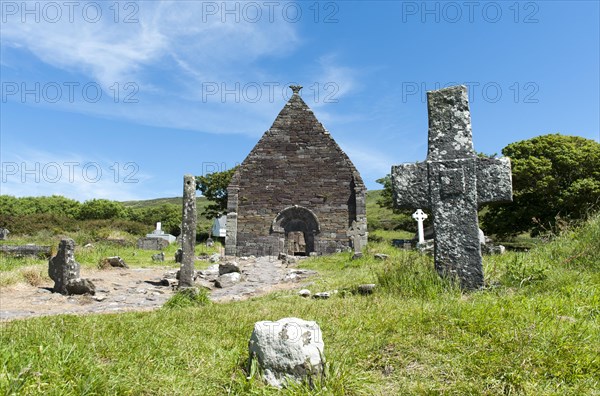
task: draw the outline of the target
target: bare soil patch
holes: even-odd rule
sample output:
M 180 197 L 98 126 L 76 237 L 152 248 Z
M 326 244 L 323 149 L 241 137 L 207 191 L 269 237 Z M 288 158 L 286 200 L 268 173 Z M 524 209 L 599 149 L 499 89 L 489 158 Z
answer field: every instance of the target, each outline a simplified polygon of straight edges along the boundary
M 176 269 L 177 267 L 112 269 L 100 270 L 81 269 L 81 277 L 90 279 L 96 286 L 96 295 L 66 296 L 52 292 L 53 282 L 48 281 L 36 286 L 21 283 L 0 288 L 0 320 L 3 321 L 49 315 L 73 314 L 109 313 L 152 310 L 161 307 L 175 292 L 172 287 L 162 285 L 161 281 L 166 271 Z M 298 282 L 313 272 L 299 271 L 289 268 L 274 257 L 262 257 L 254 260 L 239 261 L 242 273 L 242 281 L 234 286 L 222 289 L 216 288 L 211 277 L 197 278 L 197 286 L 210 288 L 210 299 L 216 302 L 241 300 L 275 291 L 302 287 Z

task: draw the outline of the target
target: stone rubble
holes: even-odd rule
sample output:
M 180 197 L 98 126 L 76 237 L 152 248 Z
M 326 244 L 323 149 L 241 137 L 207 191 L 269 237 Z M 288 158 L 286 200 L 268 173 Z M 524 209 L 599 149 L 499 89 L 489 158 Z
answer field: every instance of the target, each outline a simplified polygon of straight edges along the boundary
M 229 261 L 218 266 L 218 271 L 219 275 L 222 275 L 235 272 L 239 273 L 241 272 L 240 267 L 238 263 L 234 261 Z
M 65 287 L 66 291 L 66 294 L 71 295 L 83 295 L 85 294 L 94 295 L 96 291 L 95 285 L 90 280 L 82 278 L 78 278 L 74 279 L 70 279 L 67 283 Z
M 373 293 L 376 287 L 376 285 L 374 284 L 362 284 L 361 286 L 360 284 L 357 288 L 358 293 L 364 295 L 368 295 Z
M 219 276 L 215 282 L 215 286 L 221 288 L 227 288 L 237 284 L 241 281 L 242 278 L 240 273 L 238 272 L 232 272 L 230 273 L 226 273 L 222 275 Z
M 125 269 L 129 268 L 128 266 L 122 258 L 118 256 L 114 256 L 112 257 L 107 257 L 101 260 L 99 267 L 99 268 L 103 269 L 112 268 L 110 267 L 119 268 L 125 268 Z

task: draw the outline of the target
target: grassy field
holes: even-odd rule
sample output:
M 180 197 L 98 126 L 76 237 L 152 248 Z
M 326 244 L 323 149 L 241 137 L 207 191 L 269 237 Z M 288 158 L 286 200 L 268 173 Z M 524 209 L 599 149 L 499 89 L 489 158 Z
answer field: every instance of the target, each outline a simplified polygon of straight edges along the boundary
M 600 217 L 589 223 L 527 253 L 513 253 L 485 258 L 486 289 L 465 295 L 433 272 L 431 257 L 392 248 L 386 243 L 370 243 L 364 259 L 351 261 L 348 252 L 304 261 L 302 267 L 319 270 L 311 291 L 339 290 L 330 300 L 305 300 L 288 291 L 240 302 L 115 315 L 59 316 L 33 319 L 0 324 L 0 394 L 87 395 L 123 394 L 140 395 L 264 395 L 279 394 L 302 395 L 522 395 L 600 395 Z M 247 343 L 255 321 L 274 320 L 291 316 L 317 321 L 322 329 L 328 364 L 326 381 L 310 391 L 305 385 L 281 391 L 263 385 L 258 379 L 246 379 Z M 380 285 L 373 296 L 354 295 L 354 287 L 367 281 Z M 373 259 L 373 252 L 385 252 L 391 256 L 386 262 Z M 93 265 L 95 256 L 86 260 Z

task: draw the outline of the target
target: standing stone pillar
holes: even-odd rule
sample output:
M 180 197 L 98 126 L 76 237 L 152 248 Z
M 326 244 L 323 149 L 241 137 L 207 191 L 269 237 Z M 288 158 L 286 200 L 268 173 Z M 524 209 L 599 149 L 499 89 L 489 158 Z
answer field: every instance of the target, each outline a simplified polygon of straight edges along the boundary
M 183 202 L 182 225 L 182 253 L 179 280 L 179 288 L 189 288 L 194 286 L 193 279 L 195 250 L 197 214 L 196 207 L 196 181 L 194 175 L 184 175 Z

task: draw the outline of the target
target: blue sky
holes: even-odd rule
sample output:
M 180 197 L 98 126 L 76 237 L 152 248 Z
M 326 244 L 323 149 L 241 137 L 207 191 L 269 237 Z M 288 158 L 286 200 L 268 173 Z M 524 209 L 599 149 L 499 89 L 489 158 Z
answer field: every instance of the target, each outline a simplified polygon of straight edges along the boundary
M 600 11 L 598 1 L 453 2 L 373 1 L 242 2 L 182 1 L 109 1 L 41 2 L 1 1 L 1 79 L 2 87 L 0 132 L 1 194 L 30 196 L 58 194 L 80 200 L 99 198 L 122 200 L 180 196 L 184 173 L 200 174 L 227 169 L 242 161 L 273 121 L 291 93 L 286 85 L 300 83 L 304 99 L 358 168 L 369 189 L 381 187 L 374 180 L 387 174 L 392 164 L 424 160 L 428 135 L 425 91 L 460 83 L 469 86 L 475 150 L 495 154 L 511 142 L 556 132 L 599 140 Z

